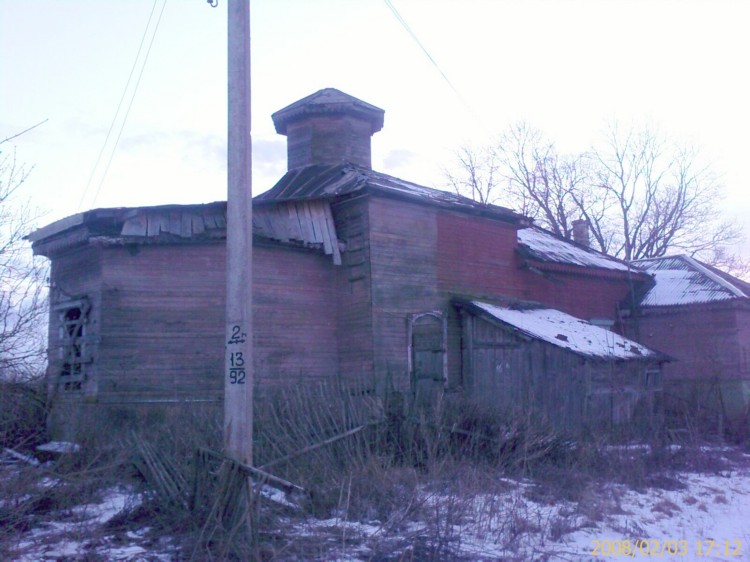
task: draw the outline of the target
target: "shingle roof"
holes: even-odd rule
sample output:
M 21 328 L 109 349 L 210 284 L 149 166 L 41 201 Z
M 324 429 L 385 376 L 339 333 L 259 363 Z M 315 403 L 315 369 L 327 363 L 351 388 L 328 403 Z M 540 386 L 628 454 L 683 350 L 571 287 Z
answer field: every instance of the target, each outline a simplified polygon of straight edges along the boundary
M 410 199 L 415 201 L 447 207 L 457 210 L 470 210 L 486 215 L 494 216 L 512 222 L 524 221 L 525 217 L 507 208 L 493 205 L 487 205 L 453 193 L 424 186 L 410 182 L 369 169 L 350 164 L 330 165 L 319 164 L 289 171 L 277 183 L 272 189 L 255 197 L 254 201 L 259 203 L 275 201 L 299 201 L 326 198 L 330 199 L 361 192 L 373 192 Z
M 679 255 L 634 261 L 635 265 L 646 270 L 655 277 L 655 284 L 646 294 L 641 301 L 641 306 L 669 306 L 726 301 L 750 297 L 750 284 L 728 275 L 685 255 Z
M 657 352 L 629 339 L 558 310 L 549 308 L 512 309 L 480 301 L 469 301 L 471 307 L 529 337 L 540 340 L 588 358 L 625 360 L 642 359 L 664 360 L 666 357 Z

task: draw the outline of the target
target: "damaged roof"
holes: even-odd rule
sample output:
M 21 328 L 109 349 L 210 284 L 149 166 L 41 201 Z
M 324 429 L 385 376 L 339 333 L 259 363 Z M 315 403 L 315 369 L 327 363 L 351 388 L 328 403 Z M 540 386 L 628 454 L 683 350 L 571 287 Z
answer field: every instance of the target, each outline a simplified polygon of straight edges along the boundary
M 640 359 L 667 360 L 666 356 L 615 333 L 555 309 L 541 307 L 521 309 L 504 307 L 477 300 L 462 304 L 475 312 L 495 320 L 528 337 L 539 340 L 588 358 L 627 360 Z
M 331 199 L 351 194 L 372 192 L 409 199 L 414 201 L 452 208 L 458 210 L 472 211 L 482 215 L 498 217 L 511 222 L 524 222 L 527 218 L 507 208 L 480 203 L 457 194 L 424 186 L 410 182 L 369 169 L 350 164 L 328 165 L 319 164 L 288 171 L 272 189 L 255 197 L 254 202 L 300 201 L 324 198 Z
M 524 256 L 538 261 L 571 266 L 590 267 L 626 272 L 631 271 L 641 272 L 626 262 L 578 244 L 572 241 L 561 238 L 552 233 L 538 227 L 533 226 L 518 230 L 519 250 Z
M 679 255 L 639 260 L 634 263 L 654 276 L 655 284 L 646 294 L 641 301 L 641 306 L 670 306 L 725 301 L 748 298 L 750 294 L 750 284 L 700 262 L 686 255 Z

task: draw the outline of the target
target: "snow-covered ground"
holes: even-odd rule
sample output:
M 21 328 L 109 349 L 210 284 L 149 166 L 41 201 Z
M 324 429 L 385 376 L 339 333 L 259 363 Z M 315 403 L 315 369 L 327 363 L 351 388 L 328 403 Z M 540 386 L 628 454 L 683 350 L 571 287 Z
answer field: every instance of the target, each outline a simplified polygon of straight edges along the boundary
M 591 483 L 578 501 L 553 500 L 534 492 L 534 482 L 502 478 L 503 492 L 458 497 L 446 491 L 419 490 L 402 511 L 396 510 L 390 520 L 353 521 L 342 511 L 337 518 L 317 519 L 302 516 L 289 509 L 278 530 L 289 542 L 316 544 L 312 549 L 288 548 L 275 553 L 276 559 L 357 560 L 389 560 L 406 559 L 590 561 L 625 559 L 701 560 L 710 561 L 750 561 L 750 455 L 734 451 L 734 460 L 718 472 L 681 472 L 670 474 L 671 485 L 633 490 L 616 483 Z M 181 559 L 170 537 L 155 537 L 146 523 L 115 532 L 106 524 L 141 501 L 140 495 L 130 488 L 119 486 L 104 490 L 95 502 L 88 501 L 40 520 L 37 526 L 12 534 L 0 534 L 5 543 L 0 549 L 19 561 L 88 560 L 164 561 Z M 704 454 L 724 456 L 725 448 L 704 449 Z M 0 497 L 0 512 L 8 504 Z M 50 485 L 49 480 L 40 479 L 41 485 Z M 416 497 L 420 509 L 412 509 Z

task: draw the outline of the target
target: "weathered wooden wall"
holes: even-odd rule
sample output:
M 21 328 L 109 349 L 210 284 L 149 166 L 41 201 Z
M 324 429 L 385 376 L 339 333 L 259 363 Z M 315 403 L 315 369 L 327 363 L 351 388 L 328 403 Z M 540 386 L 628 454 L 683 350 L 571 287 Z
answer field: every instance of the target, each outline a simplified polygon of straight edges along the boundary
M 380 378 L 381 388 L 387 384 L 390 388 L 385 389 L 406 393 L 412 391 L 408 369 L 407 319 L 411 314 L 446 309 L 449 303 L 438 295 L 436 283 L 436 241 L 437 233 L 436 212 L 434 208 L 400 200 L 385 198 L 371 198 L 369 206 L 370 237 L 372 279 L 372 305 L 375 370 Z
M 342 268 L 334 265 L 330 257 L 317 252 L 274 245 L 255 245 L 253 250 L 254 266 L 253 282 L 256 380 L 262 385 L 296 382 L 336 381 L 339 370 L 339 350 L 337 312 L 339 300 L 336 278 Z
M 52 260 L 50 270 L 50 301 L 48 367 L 48 379 L 50 388 L 63 398 L 66 394 L 62 389 L 58 389 L 58 383 L 63 382 L 59 378 L 62 366 L 61 350 L 63 343 L 60 332 L 60 320 L 58 306 L 86 297 L 91 305 L 86 326 L 86 337 L 90 359 L 86 364 L 82 389 L 82 396 L 94 396 L 97 391 L 97 378 L 99 345 L 101 333 L 102 271 L 101 253 L 99 248 L 87 246 L 64 251 L 59 259 Z
M 373 351 L 372 287 L 371 266 L 370 258 L 371 254 L 369 233 L 368 198 L 358 198 L 335 204 L 333 209 L 338 239 L 344 243 L 345 250 L 342 254 L 342 266 L 336 270 L 337 280 L 332 285 L 337 291 L 335 315 L 328 312 L 338 323 L 337 334 L 339 357 L 338 367 L 342 381 L 366 391 L 374 391 L 376 386 Z
M 463 383 L 463 371 L 461 365 L 461 322 L 457 311 L 448 304 L 453 297 L 460 296 L 475 298 L 493 298 L 504 297 L 523 298 L 523 274 L 518 270 L 516 226 L 509 223 L 457 212 L 441 210 L 437 215 L 437 281 L 443 309 L 448 313 L 448 365 L 449 387 L 460 387 Z
M 221 364 L 223 356 L 222 333 L 224 309 L 224 249 L 221 243 L 177 245 L 156 244 L 152 245 L 110 246 L 102 249 L 103 275 L 102 321 L 101 328 L 102 337 L 98 369 L 98 400 L 118 402 L 174 400 L 219 400 L 223 389 Z
M 654 394 L 661 388 L 650 388 L 645 374 L 648 368 L 657 369 L 657 364 L 648 365 L 639 361 L 627 362 L 592 361 L 544 342 L 524 337 L 467 313 L 463 313 L 464 334 L 463 341 L 463 359 L 467 394 L 473 399 L 513 416 L 532 419 L 545 419 L 561 430 L 575 432 L 588 428 L 613 427 L 634 421 L 637 412 L 643 414 L 644 421 L 653 411 Z
M 101 330 L 102 337 L 97 362 L 98 399 L 102 401 L 219 400 L 223 394 L 223 329 L 225 309 L 225 250 L 223 242 L 185 245 L 146 245 L 127 248 L 116 246 L 102 249 L 103 275 Z M 281 380 L 309 380 L 336 377 L 338 366 L 336 323 L 330 313 L 336 305 L 332 263 L 329 258 L 311 251 L 274 247 L 256 247 L 254 254 L 255 369 L 258 383 L 272 384 Z

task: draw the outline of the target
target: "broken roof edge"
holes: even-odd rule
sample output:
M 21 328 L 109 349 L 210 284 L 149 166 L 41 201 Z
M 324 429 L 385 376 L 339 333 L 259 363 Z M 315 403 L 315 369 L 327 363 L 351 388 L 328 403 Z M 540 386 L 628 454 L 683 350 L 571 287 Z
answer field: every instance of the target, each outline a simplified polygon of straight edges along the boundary
M 62 233 L 97 219 L 118 218 L 126 219 L 131 215 L 141 211 L 178 210 L 221 207 L 226 207 L 226 201 L 216 201 L 208 203 L 188 204 L 169 204 L 150 206 L 124 207 L 106 207 L 93 209 L 65 217 L 35 230 L 24 236 L 25 240 L 35 243 Z
M 673 357 L 616 333 L 605 329 L 585 320 L 573 316 L 557 309 L 535 303 L 526 303 L 526 307 L 517 305 L 525 301 L 516 301 L 517 306 L 511 307 L 496 303 L 477 300 L 469 300 L 463 297 L 454 297 L 450 300 L 454 307 L 465 310 L 503 329 L 527 339 L 532 339 L 551 345 L 589 360 L 625 362 L 630 361 L 651 361 L 661 363 L 674 361 Z M 550 312 L 572 325 L 577 323 L 583 325 L 589 334 L 589 338 L 584 338 L 593 350 L 592 335 L 597 336 L 609 345 L 612 339 L 611 346 L 605 353 L 584 350 L 582 346 L 574 347 L 575 338 L 570 334 L 564 334 L 558 341 L 539 330 L 534 331 L 497 314 L 497 310 L 506 310 L 518 314 Z M 565 332 L 556 321 L 554 331 Z M 545 323 L 552 325 L 550 320 L 540 320 Z M 621 347 L 622 351 L 618 355 L 616 347 Z
M 375 193 L 386 197 L 399 198 L 429 205 L 502 219 L 512 223 L 530 224 L 528 217 L 502 206 L 481 203 L 452 192 L 422 185 L 350 163 L 328 165 L 318 164 L 290 170 L 269 190 L 255 197 L 253 201 L 265 206 L 274 202 L 287 202 L 320 199 L 334 200 L 357 193 Z

